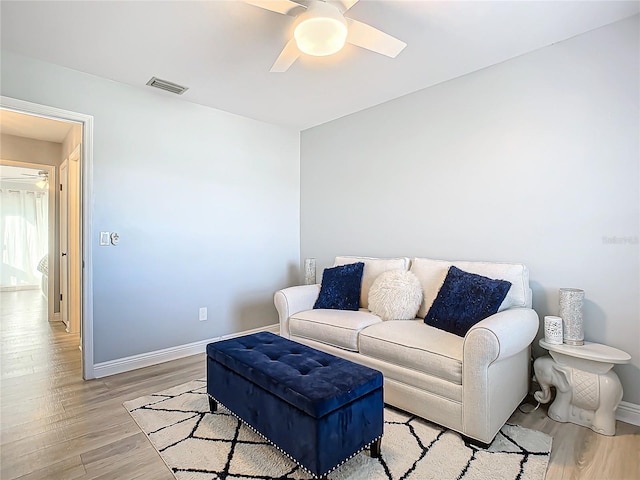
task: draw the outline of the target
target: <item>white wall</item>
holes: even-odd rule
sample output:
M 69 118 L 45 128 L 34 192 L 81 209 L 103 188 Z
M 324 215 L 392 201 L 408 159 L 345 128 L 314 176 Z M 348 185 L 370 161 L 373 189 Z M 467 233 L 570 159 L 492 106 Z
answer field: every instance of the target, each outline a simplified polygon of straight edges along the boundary
M 301 257 L 317 257 L 319 280 L 323 269 L 340 253 L 376 256 L 423 256 L 448 259 L 497 260 L 526 263 L 530 269 L 535 308 L 540 316 L 558 313 L 558 288 L 577 287 L 586 290 L 585 319 L 586 339 L 615 346 L 632 354 L 632 364 L 616 368 L 625 388 L 624 400 L 640 405 L 639 218 L 639 83 L 639 24 L 638 16 L 303 132 L 301 138 Z
M 73 153 L 76 148 L 82 141 L 82 127 L 78 124 L 73 124 L 64 139 L 61 146 L 62 156 L 60 163 L 69 157 Z
M 94 116 L 93 217 L 94 359 L 97 363 L 184 344 L 275 323 L 277 318 L 272 299 L 274 291 L 292 282 L 290 271 L 299 263 L 299 133 L 194 104 L 144 86 L 136 88 L 3 51 L 1 89 L 3 95 Z M 99 231 L 119 232 L 121 240 L 117 247 L 98 247 Z M 198 321 L 198 307 L 208 306 L 209 321 Z
M 0 134 L 0 158 L 4 160 L 10 160 L 45 165 L 59 166 L 61 162 L 62 145 L 60 143 L 44 141 L 4 134 Z M 4 72 L 2 72 L 2 79 L 4 79 Z

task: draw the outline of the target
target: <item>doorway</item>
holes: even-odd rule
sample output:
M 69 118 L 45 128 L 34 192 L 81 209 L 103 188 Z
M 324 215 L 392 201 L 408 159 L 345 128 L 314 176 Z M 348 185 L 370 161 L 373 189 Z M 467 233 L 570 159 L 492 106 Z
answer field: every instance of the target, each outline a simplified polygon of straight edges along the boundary
M 45 118 L 60 123 L 69 123 L 79 127 L 77 137 L 71 140 L 77 143 L 66 144 L 67 151 L 69 146 L 74 149 L 64 159 L 67 163 L 67 173 L 76 168 L 76 177 L 74 181 L 68 180 L 66 208 L 67 216 L 67 251 L 61 250 L 59 246 L 51 256 L 57 259 L 60 273 L 60 265 L 67 261 L 67 299 L 69 300 L 67 312 L 68 318 L 67 331 L 79 330 L 82 362 L 82 378 L 87 379 L 94 378 L 93 351 L 92 277 L 91 270 L 91 188 L 93 131 L 93 117 L 87 115 L 0 96 L 0 114 L 3 124 L 5 118 L 17 114 L 37 123 Z M 56 192 L 60 184 L 56 181 Z M 75 231 L 71 226 L 75 223 Z
M 53 250 L 55 201 L 52 192 L 52 183 L 55 184 L 55 171 L 53 166 L 27 163 L 0 161 L 0 240 L 2 246 L 0 254 L 0 291 L 39 290 L 50 308 L 47 316 L 48 320 L 53 320 L 53 298 L 49 299 L 49 293 L 53 293 L 53 277 L 49 275 L 49 259 Z

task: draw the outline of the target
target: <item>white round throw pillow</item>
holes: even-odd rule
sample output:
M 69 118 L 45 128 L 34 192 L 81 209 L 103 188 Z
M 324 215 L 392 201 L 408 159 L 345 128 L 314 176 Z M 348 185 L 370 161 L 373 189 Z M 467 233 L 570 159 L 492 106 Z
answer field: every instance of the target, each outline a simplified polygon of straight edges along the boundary
M 418 279 L 412 272 L 403 270 L 390 270 L 381 274 L 376 278 L 371 287 L 369 292 L 368 303 L 369 310 L 383 320 L 405 320 L 414 319 L 422 302 L 423 296 L 423 289 Z

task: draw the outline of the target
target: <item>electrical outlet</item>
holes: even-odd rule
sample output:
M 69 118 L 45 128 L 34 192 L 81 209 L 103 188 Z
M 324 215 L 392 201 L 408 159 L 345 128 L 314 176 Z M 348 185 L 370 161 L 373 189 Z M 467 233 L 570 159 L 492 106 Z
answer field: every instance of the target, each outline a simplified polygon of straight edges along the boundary
M 206 321 L 208 317 L 207 311 L 207 307 L 200 307 L 199 310 L 199 320 L 202 321 Z

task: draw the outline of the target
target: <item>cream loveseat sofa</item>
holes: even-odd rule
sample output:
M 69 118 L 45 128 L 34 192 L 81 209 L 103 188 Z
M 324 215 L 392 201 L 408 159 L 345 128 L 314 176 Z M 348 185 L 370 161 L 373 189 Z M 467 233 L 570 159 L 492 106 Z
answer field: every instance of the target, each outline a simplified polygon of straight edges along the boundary
M 527 394 L 530 375 L 530 346 L 539 328 L 539 318 L 533 308 L 527 267 L 519 264 L 472 262 L 452 262 L 422 258 L 379 259 L 364 257 L 336 257 L 335 265 L 363 262 L 364 267 L 359 311 L 323 309 L 312 309 L 321 289 L 320 285 L 308 285 L 286 288 L 275 293 L 274 300 L 279 316 L 280 334 L 287 338 L 376 369 L 384 374 L 384 402 L 451 429 L 482 443 L 490 443 L 500 429 Z M 424 319 L 452 265 L 464 271 L 496 279 L 508 280 L 512 284 L 497 313 L 479 322 L 462 337 L 425 324 Z M 369 290 L 376 277 L 386 270 L 410 270 L 419 280 L 423 290 L 423 300 L 415 319 L 383 321 L 367 309 Z

